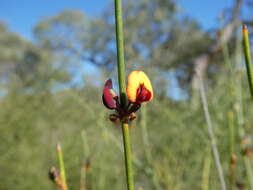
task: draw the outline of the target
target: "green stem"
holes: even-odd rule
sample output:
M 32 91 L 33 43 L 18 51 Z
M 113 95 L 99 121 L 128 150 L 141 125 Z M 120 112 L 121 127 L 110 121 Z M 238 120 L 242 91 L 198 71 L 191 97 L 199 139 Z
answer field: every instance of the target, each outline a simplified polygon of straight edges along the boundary
M 253 177 L 252 168 L 250 161 L 250 158 L 248 156 L 244 156 L 244 162 L 247 174 L 249 184 L 250 188 L 248 189 L 253 190 L 253 179 L 252 181 Z
M 127 180 L 128 190 L 134 190 L 134 184 L 133 175 L 132 164 L 131 159 L 132 161 L 131 146 L 131 140 L 129 134 L 129 126 L 127 122 L 123 122 L 122 125 L 123 140 L 124 144 L 125 163 L 126 170 L 126 174 Z
M 122 107 L 126 107 L 127 102 L 126 93 L 125 71 L 124 54 L 124 39 L 123 26 L 122 13 L 122 9 L 121 0 L 115 0 L 115 16 L 116 32 L 117 50 L 117 59 L 118 73 L 119 87 L 120 95 L 120 99 Z
M 228 122 L 229 128 L 230 144 L 230 152 L 232 156 L 235 152 L 234 150 L 235 150 L 234 146 L 235 147 L 234 143 L 235 145 L 235 136 L 234 121 L 234 115 L 232 111 L 228 112 Z
M 242 28 L 243 34 L 243 46 L 244 50 L 245 60 L 247 71 L 248 79 L 250 90 L 251 96 L 253 101 L 253 73 L 251 61 L 251 56 L 250 43 L 249 39 L 248 32 L 246 25 L 243 25 L 243 30 Z
M 86 190 L 86 171 L 85 166 L 81 166 L 80 177 L 80 190 Z
M 204 159 L 204 163 L 202 177 L 202 188 L 200 189 L 205 190 L 209 190 L 209 180 L 210 176 L 211 162 L 211 157 L 209 147 L 206 154 L 206 155 Z
M 122 108 L 126 108 L 127 104 L 126 90 L 125 73 L 124 52 L 124 37 L 123 30 L 122 9 L 122 5 L 121 0 L 115 0 L 115 20 L 116 30 L 117 52 L 117 57 L 118 75 L 119 87 L 120 97 L 120 101 Z M 129 123 L 128 119 L 123 119 L 122 124 L 123 141 L 124 145 L 125 165 L 126 169 L 126 173 L 128 190 L 134 190 L 134 183 L 133 176 L 132 163 L 131 142 L 129 134 L 129 127 L 128 123 Z
M 63 190 L 68 190 L 67 184 L 66 181 L 65 169 L 64 165 L 63 154 L 62 149 L 60 145 L 61 144 L 57 144 L 57 156 L 59 164 L 60 170 L 60 176 L 63 183 Z
M 251 61 L 251 52 L 250 43 L 249 39 L 248 30 L 246 26 L 247 25 L 243 25 L 243 30 L 242 28 L 243 36 L 243 45 L 245 60 L 247 71 L 248 79 L 250 90 L 252 101 L 253 99 L 253 71 Z M 252 167 L 250 162 L 250 158 L 248 156 L 244 156 L 245 167 L 246 169 L 247 174 L 249 181 L 250 189 L 253 190 L 253 180 L 252 182 L 253 176 Z
M 146 114 L 146 105 L 142 105 L 141 114 L 141 119 L 140 123 L 142 131 L 142 138 L 144 146 L 145 155 L 149 164 L 152 163 L 152 157 L 150 149 L 149 140 L 147 129 Z
M 236 185 L 236 163 L 235 146 L 235 137 L 234 114 L 232 111 L 229 111 L 228 114 L 228 123 L 229 127 L 230 145 L 230 159 L 229 176 L 229 180 L 230 190 L 234 190 Z
M 142 138 L 144 146 L 144 150 L 147 161 L 151 168 L 150 168 L 152 172 L 151 174 L 152 176 L 152 180 L 154 184 L 154 186 L 156 190 L 160 190 L 161 188 L 159 184 L 159 182 L 155 171 L 155 167 L 153 163 L 153 160 L 149 143 L 149 138 L 147 128 L 147 119 L 146 114 L 147 116 L 146 104 L 142 105 L 141 114 L 141 119 L 140 123 L 142 131 Z
M 80 174 L 80 190 L 84 190 L 88 189 L 86 187 L 87 184 L 86 183 L 86 176 L 87 178 L 86 174 L 87 170 L 86 163 L 84 164 L 82 164 Z M 85 130 L 83 129 L 81 133 L 82 141 L 83 149 L 84 157 L 88 158 L 90 154 L 88 153 L 90 152 L 89 149 L 89 145 L 88 147 L 89 143 L 87 141 L 87 135 Z
M 236 131 L 236 135 L 237 133 L 240 139 L 241 139 L 245 136 L 244 125 L 243 105 L 242 96 L 242 90 L 243 92 L 242 83 L 242 72 L 240 64 L 241 64 L 242 56 L 241 36 L 241 30 L 236 31 L 238 32 L 236 40 L 236 60 L 237 68 L 239 68 L 237 75 L 236 82 L 236 101 L 234 105 L 235 110 L 236 114 L 236 118 L 237 122 L 236 121 L 237 126 Z M 236 107 L 237 104 L 237 109 Z

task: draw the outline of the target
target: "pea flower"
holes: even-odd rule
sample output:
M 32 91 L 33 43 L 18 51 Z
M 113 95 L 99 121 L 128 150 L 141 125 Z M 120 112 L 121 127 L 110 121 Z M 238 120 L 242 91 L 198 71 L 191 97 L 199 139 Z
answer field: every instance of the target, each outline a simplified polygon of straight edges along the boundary
M 133 71 L 129 74 L 128 78 L 127 93 L 128 99 L 132 102 L 137 104 L 141 104 L 142 102 L 146 102 L 152 100 L 153 96 L 153 91 L 151 83 L 149 79 L 146 74 L 142 71 Z
M 139 71 L 135 70 L 130 73 L 128 77 L 128 83 L 126 91 L 127 96 L 129 100 L 128 104 L 125 108 L 120 104 L 119 99 L 116 93 L 113 89 L 112 82 L 111 78 L 105 82 L 102 99 L 103 99 L 103 103 L 107 109 L 115 110 L 115 113 L 111 114 L 110 113 L 109 119 L 113 122 L 117 123 L 123 120 L 124 119 L 134 120 L 136 117 L 135 112 L 141 107 L 141 103 L 149 101 L 151 101 L 153 97 L 153 92 L 151 83 L 149 79 L 146 74 L 142 71 Z

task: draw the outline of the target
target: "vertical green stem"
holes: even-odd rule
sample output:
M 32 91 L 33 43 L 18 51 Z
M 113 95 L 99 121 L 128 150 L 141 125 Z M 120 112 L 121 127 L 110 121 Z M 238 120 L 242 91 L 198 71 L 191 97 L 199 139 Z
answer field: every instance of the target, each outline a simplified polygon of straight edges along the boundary
M 205 153 L 204 163 L 202 177 L 202 186 L 201 184 L 202 188 L 200 189 L 205 190 L 209 190 L 209 180 L 210 176 L 211 162 L 211 157 L 209 147 L 206 154 Z
M 242 59 L 242 55 L 241 36 L 241 30 L 239 30 L 237 31 L 236 46 L 236 64 L 239 69 L 237 73 L 237 77 L 235 83 L 237 88 L 236 89 L 236 101 L 234 105 L 235 110 L 236 114 L 237 125 L 236 134 L 238 133 L 239 138 L 241 139 L 243 138 L 245 133 L 244 128 L 244 119 L 243 110 L 242 91 L 243 91 L 242 84 L 242 72 L 240 64 L 241 64 Z
M 115 0 L 115 17 L 116 31 L 117 53 L 118 78 L 119 82 L 120 100 L 121 106 L 122 104 L 122 108 L 125 108 L 127 104 L 126 91 L 125 73 L 124 54 L 124 37 L 123 30 L 122 9 L 122 5 L 121 0 Z M 123 137 L 124 149 L 125 161 L 126 173 L 128 190 L 134 190 L 134 183 L 133 176 L 132 163 L 131 142 L 129 134 L 129 130 L 128 119 L 124 119 L 124 121 L 122 121 L 122 129 Z
M 128 123 L 123 122 L 122 125 L 123 138 L 124 144 L 125 163 L 126 171 L 127 180 L 128 190 L 134 190 L 133 172 L 132 167 L 132 163 L 131 145 L 131 140 L 129 134 L 129 127 Z
M 234 143 L 235 145 L 235 136 L 234 121 L 234 115 L 232 111 L 231 111 L 229 112 L 228 113 L 228 120 L 229 130 L 230 134 L 229 132 L 230 140 L 230 147 L 231 155 L 232 155 L 236 152 L 233 150 L 235 150 L 234 146 L 235 147 Z
M 60 176 L 63 183 L 63 190 L 68 190 L 67 184 L 66 181 L 65 169 L 64 165 L 63 154 L 62 149 L 60 145 L 61 144 L 57 144 L 57 156 L 59 164 L 60 170 Z
M 149 142 L 147 129 L 146 114 L 146 105 L 142 105 L 141 114 L 141 119 L 140 123 L 142 131 L 142 138 L 144 146 L 144 149 L 147 160 L 150 163 L 148 164 L 152 163 L 152 156 L 151 154 Z
M 247 25 L 243 25 L 243 30 L 242 28 L 243 36 L 243 45 L 245 60 L 247 71 L 248 79 L 250 90 L 252 101 L 253 99 L 253 72 L 251 60 L 251 52 L 250 43 L 249 39 L 248 30 L 246 26 Z M 244 155 L 244 161 L 247 174 L 249 182 L 250 188 L 252 190 L 253 188 L 253 180 L 252 182 L 253 176 L 252 167 L 250 162 L 250 158 L 246 155 Z
M 159 184 L 159 182 L 156 174 L 155 169 L 153 162 L 153 160 L 149 143 L 149 138 L 147 128 L 147 119 L 146 114 L 147 116 L 146 104 L 142 105 L 141 114 L 141 119 L 140 123 L 142 131 L 142 138 L 144 146 L 145 155 L 147 159 L 148 164 L 151 166 L 152 174 L 151 172 L 152 178 L 152 180 L 154 184 L 154 186 L 156 190 L 160 190 L 161 188 Z
M 236 175 L 235 177 L 236 171 L 236 163 L 235 146 L 235 138 L 234 119 L 234 115 L 232 111 L 229 111 L 228 114 L 228 121 L 230 137 L 230 159 L 229 176 L 229 180 L 230 190 L 234 190 L 235 189 L 236 179 Z
M 243 46 L 244 50 L 245 60 L 247 71 L 248 79 L 250 90 L 251 96 L 253 100 L 253 73 L 251 61 L 251 55 L 250 44 L 248 35 L 248 31 L 246 25 L 243 25 L 243 30 L 242 28 L 243 34 Z
M 86 190 L 86 171 L 85 166 L 82 165 L 81 167 L 80 176 L 80 190 Z
M 119 84 L 120 98 L 121 104 L 124 108 L 126 105 L 127 100 L 126 95 L 125 72 L 124 53 L 124 36 L 123 29 L 122 10 L 121 0 L 115 0 L 115 15 L 116 33 L 117 51 L 117 57 L 118 75 Z
M 86 182 L 87 180 L 87 168 L 88 170 L 87 165 L 88 158 L 90 155 L 89 144 L 87 139 L 87 135 L 85 129 L 83 129 L 81 133 L 83 147 L 84 157 L 86 157 L 86 163 L 83 163 L 81 167 L 80 176 L 80 190 L 85 190 L 87 189 L 86 185 L 87 186 Z
M 252 167 L 251 164 L 250 159 L 249 157 L 245 155 L 244 158 L 244 162 L 246 170 L 247 175 L 250 188 L 248 189 L 253 190 L 253 179 L 252 181 L 253 177 Z

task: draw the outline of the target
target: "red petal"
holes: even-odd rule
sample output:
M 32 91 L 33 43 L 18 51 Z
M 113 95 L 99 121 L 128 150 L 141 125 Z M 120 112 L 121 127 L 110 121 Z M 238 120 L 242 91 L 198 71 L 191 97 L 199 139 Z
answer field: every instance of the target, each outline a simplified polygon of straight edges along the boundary
M 138 88 L 137 91 L 136 99 L 136 103 L 140 104 L 140 103 L 148 101 L 151 99 L 151 92 L 144 87 L 142 86 Z
M 103 102 L 105 106 L 109 109 L 115 109 L 116 107 L 116 102 L 114 98 L 112 96 L 109 88 L 104 88 L 103 95 Z

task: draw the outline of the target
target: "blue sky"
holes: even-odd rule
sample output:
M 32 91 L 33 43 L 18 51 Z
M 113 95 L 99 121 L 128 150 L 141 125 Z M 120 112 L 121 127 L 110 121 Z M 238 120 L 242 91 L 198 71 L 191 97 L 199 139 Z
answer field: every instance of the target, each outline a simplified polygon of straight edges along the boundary
M 216 27 L 219 23 L 217 17 L 225 8 L 229 8 L 233 6 L 233 4 L 234 0 L 178 0 L 179 4 L 182 8 L 184 12 L 185 13 L 190 16 L 194 18 L 200 23 L 203 28 L 208 29 Z
M 102 0 L 45 0 L 41 1 L 29 0 L 0 0 L 0 20 L 4 20 L 10 27 L 14 31 L 19 33 L 27 38 L 31 38 L 31 34 L 33 26 L 41 19 L 45 17 L 54 15 L 60 12 L 65 9 L 77 9 L 82 11 L 90 15 L 94 14 L 94 15 L 98 14 L 101 9 L 106 5 L 106 1 Z
M 40 20 L 46 17 L 55 15 L 65 9 L 77 9 L 84 12 L 89 15 L 99 15 L 100 11 L 112 0 L 45 0 L 41 1 L 29 0 L 0 0 L 0 21 L 2 20 L 7 23 L 11 30 L 20 34 L 27 39 L 32 39 L 32 29 L 35 24 Z M 185 14 L 196 19 L 205 30 L 216 28 L 219 24 L 217 17 L 221 12 L 225 8 L 230 8 L 235 0 L 174 0 L 177 1 L 181 11 Z M 73 82 L 81 84 L 80 83 L 83 73 L 96 73 L 97 69 L 93 65 L 89 64 L 83 64 L 81 71 L 75 75 Z M 171 80 L 172 89 L 171 94 L 176 100 L 178 97 L 182 97 L 181 93 L 175 80 Z
M 41 1 L 29 0 L 0 0 L 0 20 L 4 20 L 9 26 L 12 30 L 19 33 L 26 38 L 31 39 L 32 35 L 32 28 L 36 23 L 36 22 L 45 17 L 54 15 L 65 9 L 77 9 L 82 11 L 90 15 L 98 15 L 101 10 L 111 1 L 109 0 L 45 0 Z M 231 7 L 234 0 L 177 0 L 180 6 L 182 11 L 192 17 L 197 19 L 197 20 L 201 25 L 204 29 L 208 29 L 216 27 L 218 23 L 217 16 L 224 8 Z

